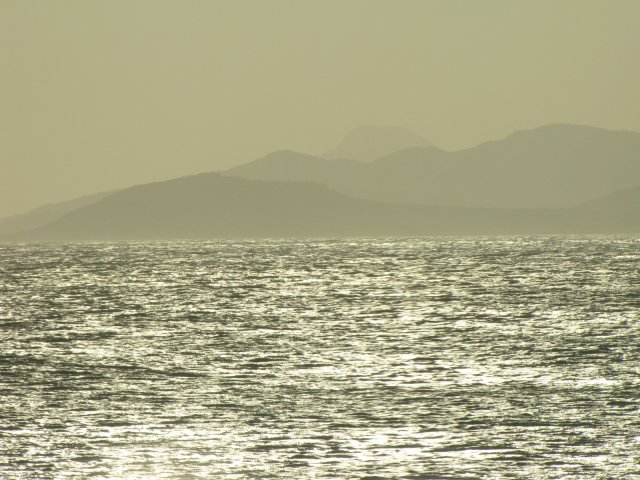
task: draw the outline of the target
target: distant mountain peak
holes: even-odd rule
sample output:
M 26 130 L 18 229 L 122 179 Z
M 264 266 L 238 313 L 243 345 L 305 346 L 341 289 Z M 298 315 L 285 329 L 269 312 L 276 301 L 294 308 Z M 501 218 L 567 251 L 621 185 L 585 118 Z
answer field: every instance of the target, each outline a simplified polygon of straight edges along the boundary
M 263 156 L 256 160 L 260 162 L 269 161 L 288 161 L 292 160 L 303 161 L 315 161 L 319 160 L 319 157 L 303 153 L 288 149 L 282 149 L 274 151 Z
M 416 147 L 427 147 L 431 145 L 425 138 L 402 127 L 394 126 L 385 126 L 363 125 L 355 128 L 348 133 L 335 148 L 325 153 L 323 157 L 329 159 L 349 159 L 363 161 L 372 161 L 400 150 Z

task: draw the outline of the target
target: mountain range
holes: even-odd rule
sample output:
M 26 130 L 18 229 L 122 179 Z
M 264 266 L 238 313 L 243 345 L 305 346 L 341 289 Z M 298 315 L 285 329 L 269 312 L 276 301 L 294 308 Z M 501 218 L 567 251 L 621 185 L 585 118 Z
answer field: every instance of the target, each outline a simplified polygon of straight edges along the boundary
M 115 191 L 103 192 L 82 196 L 71 200 L 44 205 L 22 214 L 17 214 L 0 218 L 0 239 L 4 236 L 19 232 L 29 231 L 45 225 L 54 221 L 68 213 L 80 208 L 94 204 L 103 198 L 114 193 Z
M 591 127 L 557 124 L 524 131 L 519 131 L 502 140 L 487 142 L 470 149 L 448 152 L 432 146 L 405 148 L 371 162 L 361 162 L 348 159 L 333 160 L 287 151 L 275 152 L 254 161 L 230 169 L 225 173 L 258 180 L 312 181 L 324 184 L 342 193 L 363 199 L 408 204 L 507 208 L 561 208 L 574 206 L 617 191 L 640 185 L 640 134 L 633 132 L 613 131 Z
M 0 219 L 0 234 L 6 240 L 63 240 L 299 237 L 386 236 L 587 233 L 640 233 L 640 134 L 566 125 L 554 125 L 515 133 L 504 139 L 457 152 L 447 152 L 432 146 L 407 146 L 418 141 L 409 134 L 400 150 L 373 160 L 331 159 L 283 150 L 221 173 L 208 173 L 130 187 L 43 207 L 23 215 Z

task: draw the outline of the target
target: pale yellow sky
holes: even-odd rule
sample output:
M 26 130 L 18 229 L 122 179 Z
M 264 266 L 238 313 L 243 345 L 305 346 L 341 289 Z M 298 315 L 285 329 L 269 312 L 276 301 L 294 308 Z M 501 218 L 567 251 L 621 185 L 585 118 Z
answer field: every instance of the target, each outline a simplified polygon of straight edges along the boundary
M 0 215 L 20 212 L 46 202 L 71 198 L 83 194 L 187 174 L 224 168 L 285 147 L 313 154 L 329 150 L 349 129 L 362 124 L 397 125 L 413 130 L 442 148 L 457 149 L 547 123 L 564 122 L 640 131 L 640 1 L 632 0 L 133 0 L 0 0 Z

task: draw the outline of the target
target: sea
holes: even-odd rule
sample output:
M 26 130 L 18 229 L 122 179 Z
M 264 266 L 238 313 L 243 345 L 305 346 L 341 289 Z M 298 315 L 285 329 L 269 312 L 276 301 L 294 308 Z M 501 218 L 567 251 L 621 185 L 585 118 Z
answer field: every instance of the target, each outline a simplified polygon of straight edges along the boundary
M 80 243 L 0 244 L 0 479 L 26 479 L 626 479 L 640 478 L 640 236 L 474 237 Z

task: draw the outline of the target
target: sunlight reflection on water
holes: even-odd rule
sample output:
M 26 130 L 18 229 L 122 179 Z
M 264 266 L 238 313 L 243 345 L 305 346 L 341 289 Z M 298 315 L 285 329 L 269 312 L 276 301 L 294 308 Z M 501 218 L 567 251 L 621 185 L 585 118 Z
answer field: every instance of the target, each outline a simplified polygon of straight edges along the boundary
M 0 477 L 12 479 L 71 478 L 137 479 L 180 478 L 632 478 L 639 464 L 640 334 L 640 241 L 633 237 L 534 237 L 332 241 L 101 243 L 0 246 Z

